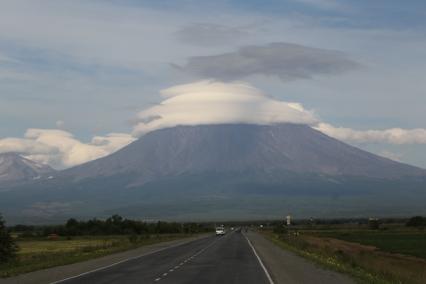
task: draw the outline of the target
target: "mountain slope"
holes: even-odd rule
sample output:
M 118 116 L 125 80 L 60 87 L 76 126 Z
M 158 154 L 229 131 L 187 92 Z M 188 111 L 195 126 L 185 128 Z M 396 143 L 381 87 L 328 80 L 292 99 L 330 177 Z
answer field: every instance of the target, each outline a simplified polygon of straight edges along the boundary
M 2 153 L 0 156 L 0 185 L 15 183 L 26 182 L 39 179 L 47 176 L 54 173 L 53 169 L 47 165 L 41 164 L 30 160 L 16 153 Z
M 334 176 L 358 176 L 382 178 L 400 178 L 406 176 L 426 175 L 425 170 L 380 157 L 341 142 L 304 125 L 284 124 L 269 126 L 236 124 L 231 125 L 182 126 L 154 131 L 115 153 L 107 157 L 67 170 L 63 174 L 73 176 L 79 179 L 128 173 L 138 174 L 138 183 L 144 183 L 164 177 L 177 176 L 184 174 L 196 174 L 210 172 L 253 172 L 261 174 L 273 172 L 277 173 L 284 172 L 308 174 L 320 174 Z
M 348 145 L 303 125 L 285 124 L 268 126 L 235 124 L 227 125 L 182 126 L 154 131 L 111 155 L 55 174 L 53 179 L 41 179 L 0 192 L 0 207 L 5 216 L 17 222 L 37 221 L 42 222 L 58 222 L 70 217 L 83 218 L 102 217 L 117 213 L 136 218 L 153 219 L 173 219 L 190 220 L 280 218 L 290 213 L 300 217 L 406 216 L 416 214 L 426 214 L 426 170 L 386 159 Z

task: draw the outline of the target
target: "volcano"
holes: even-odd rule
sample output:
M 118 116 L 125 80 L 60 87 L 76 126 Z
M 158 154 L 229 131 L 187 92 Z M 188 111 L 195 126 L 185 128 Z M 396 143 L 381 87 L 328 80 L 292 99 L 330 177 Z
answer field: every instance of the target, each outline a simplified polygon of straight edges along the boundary
M 20 211 L 12 210 L 11 214 L 47 217 L 74 216 L 100 216 L 117 213 L 143 218 L 194 219 L 229 218 L 274 218 L 290 212 L 305 216 L 326 216 L 381 215 L 408 214 L 425 210 L 423 205 L 426 200 L 426 170 L 384 158 L 349 145 L 328 136 L 306 125 L 290 124 L 263 125 L 241 124 L 222 124 L 217 125 L 179 126 L 154 131 L 109 156 L 59 172 L 50 180 L 37 181 L 32 184 L 15 188 L 0 196 L 0 200 L 21 201 Z M 31 188 L 31 196 L 25 195 Z
M 242 124 L 229 125 L 179 126 L 155 131 L 148 134 L 132 144 L 109 156 L 68 170 L 62 173 L 79 179 L 110 176 L 120 174 L 135 174 L 135 184 L 141 184 L 167 177 L 207 173 L 255 173 L 259 175 L 273 173 L 319 174 L 333 176 L 357 176 L 393 179 L 409 176 L 426 175 L 425 170 L 390 160 L 353 147 L 328 136 L 306 125 L 282 124 L 270 126 Z

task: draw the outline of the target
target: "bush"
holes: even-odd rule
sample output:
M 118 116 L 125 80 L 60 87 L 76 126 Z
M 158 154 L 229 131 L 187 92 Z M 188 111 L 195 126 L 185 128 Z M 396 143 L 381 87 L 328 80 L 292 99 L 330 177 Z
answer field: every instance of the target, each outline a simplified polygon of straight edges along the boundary
M 378 219 L 374 218 L 370 218 L 368 222 L 369 229 L 374 230 L 378 230 L 380 227 L 380 223 Z
M 0 214 L 0 263 L 4 263 L 7 262 L 12 259 L 16 256 L 17 247 L 8 230 L 6 227 L 5 222 L 2 216 Z
M 287 227 L 282 223 L 277 223 L 279 224 L 275 224 L 273 228 L 273 232 L 277 234 L 286 234 L 287 232 Z

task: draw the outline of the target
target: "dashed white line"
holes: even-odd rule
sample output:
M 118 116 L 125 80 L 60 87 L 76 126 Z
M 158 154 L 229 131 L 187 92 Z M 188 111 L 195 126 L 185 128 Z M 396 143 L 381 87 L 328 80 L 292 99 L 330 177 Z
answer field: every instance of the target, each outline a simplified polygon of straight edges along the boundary
M 78 278 L 85 275 L 89 274 L 109 268 L 120 264 L 126 262 L 137 259 L 153 254 L 169 249 L 177 247 L 191 242 L 195 240 L 189 240 L 184 242 L 173 245 L 142 254 L 137 256 L 128 258 L 106 266 L 100 267 L 96 269 L 85 272 L 71 277 L 70 277 L 49 283 L 51 284 L 55 284 Z
M 217 239 L 214 241 L 206 247 L 202 249 L 195 254 L 190 257 L 182 262 L 178 265 L 171 269 L 169 269 L 169 271 L 170 273 L 177 269 L 178 268 L 202 253 L 218 241 L 218 239 Z M 163 273 L 162 276 L 166 276 L 168 275 L 167 271 L 166 273 Z M 154 280 L 157 281 L 161 280 L 161 277 L 157 278 Z

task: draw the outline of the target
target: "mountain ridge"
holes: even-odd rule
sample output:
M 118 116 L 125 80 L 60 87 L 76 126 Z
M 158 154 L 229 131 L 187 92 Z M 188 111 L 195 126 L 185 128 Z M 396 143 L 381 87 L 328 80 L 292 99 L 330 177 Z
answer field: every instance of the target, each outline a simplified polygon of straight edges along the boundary
M 0 153 L 0 185 L 7 185 L 11 184 L 16 183 L 28 182 L 46 177 L 55 172 L 50 166 L 33 161 L 24 157 L 18 153 L 10 152 L 6 153 Z

